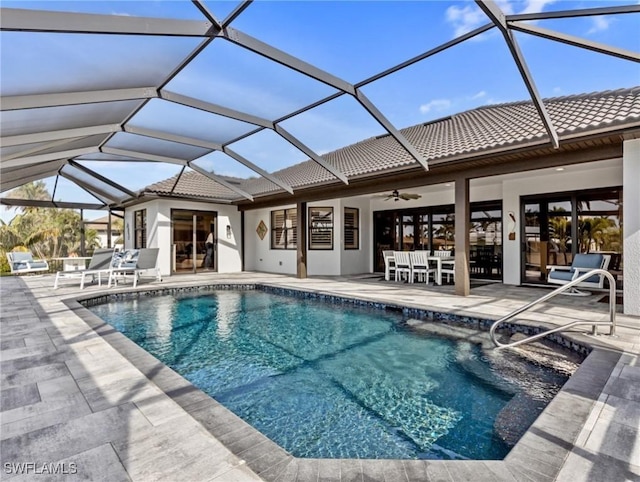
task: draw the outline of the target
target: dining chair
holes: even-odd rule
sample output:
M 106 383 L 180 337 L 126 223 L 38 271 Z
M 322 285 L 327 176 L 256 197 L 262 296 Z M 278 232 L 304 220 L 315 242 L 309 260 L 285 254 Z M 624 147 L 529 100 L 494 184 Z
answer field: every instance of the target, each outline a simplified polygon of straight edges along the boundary
M 395 265 L 394 250 L 383 250 L 382 255 L 383 253 L 384 266 L 385 264 L 384 278 L 386 281 L 390 281 L 391 272 L 393 272 L 395 277 Z
M 446 274 L 447 276 L 447 282 L 451 282 L 452 278 L 455 283 L 455 259 L 449 259 L 447 260 L 442 260 L 441 267 L 441 275 Z
M 452 256 L 451 255 L 451 250 L 434 250 L 433 252 L 433 256 L 446 257 Z
M 408 251 L 394 251 L 395 267 L 395 281 L 399 281 L 399 279 L 406 278 L 407 282 L 411 282 L 411 263 L 409 253 Z
M 429 251 L 413 251 L 409 253 L 411 265 L 411 273 L 410 278 L 412 282 L 416 277 L 419 282 L 423 280 L 427 285 L 429 281 L 429 274 L 432 274 L 435 283 L 436 272 L 436 268 L 430 266 L 429 261 Z

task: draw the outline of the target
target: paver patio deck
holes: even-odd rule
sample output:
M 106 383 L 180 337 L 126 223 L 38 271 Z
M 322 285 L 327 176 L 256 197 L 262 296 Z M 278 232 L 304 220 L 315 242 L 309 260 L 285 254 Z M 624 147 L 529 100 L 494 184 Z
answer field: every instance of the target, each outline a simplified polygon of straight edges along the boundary
M 375 461 L 295 459 L 73 301 L 62 301 L 79 296 L 128 291 L 128 287 L 109 290 L 92 286 L 80 292 L 76 283 L 53 290 L 53 276 L 0 279 L 0 330 L 1 443 L 2 479 L 33 480 L 35 470 L 62 470 L 76 474 L 58 474 L 54 480 L 207 480 L 230 481 L 259 480 L 383 480 L 387 481 L 430 480 L 522 480 L 601 481 L 640 480 L 640 318 L 619 315 L 618 337 L 585 335 L 589 327 L 569 335 L 596 348 L 504 461 Z M 400 285 L 370 277 L 297 279 L 278 275 L 244 273 L 231 275 L 207 274 L 176 276 L 138 288 L 142 290 L 221 283 L 261 283 L 495 319 L 549 291 L 541 288 L 520 288 L 494 284 L 474 288 L 468 298 L 454 297 L 452 287 L 429 287 Z M 557 297 L 520 317 L 528 325 L 562 323 L 578 319 L 599 321 L 607 318 L 607 305 L 591 298 Z M 16 464 L 33 463 L 28 474 Z

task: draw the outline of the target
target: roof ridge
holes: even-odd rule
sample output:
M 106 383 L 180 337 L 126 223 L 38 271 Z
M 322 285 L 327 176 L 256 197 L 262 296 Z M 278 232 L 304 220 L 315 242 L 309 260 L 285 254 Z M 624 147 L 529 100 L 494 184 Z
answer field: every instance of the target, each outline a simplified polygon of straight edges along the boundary
M 554 102 L 552 103 L 590 98 L 616 96 L 626 93 L 634 93 L 634 91 L 640 92 L 640 86 L 634 86 L 625 88 L 611 89 L 603 91 L 594 91 L 575 94 L 571 94 L 563 96 L 549 97 L 542 98 L 543 103 Z M 534 103 L 531 99 L 527 100 L 523 100 L 484 105 L 458 113 L 451 115 L 454 116 L 463 114 L 477 110 L 484 110 L 494 108 L 501 108 Z

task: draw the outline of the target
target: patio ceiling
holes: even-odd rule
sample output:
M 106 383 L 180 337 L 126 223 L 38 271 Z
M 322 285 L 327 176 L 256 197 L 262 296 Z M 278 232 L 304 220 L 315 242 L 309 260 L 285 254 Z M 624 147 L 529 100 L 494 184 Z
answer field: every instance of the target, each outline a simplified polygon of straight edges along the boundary
M 542 27 L 531 21 L 640 13 L 640 4 L 508 15 L 494 1 L 476 1 L 487 23 L 451 40 L 426 46 L 420 53 L 357 81 L 351 80 L 351 73 L 334 74 L 240 30 L 234 26 L 255 7 L 250 0 L 241 2 L 221 17 L 215 15 L 213 5 L 197 0 L 181 3 L 180 18 L 141 16 L 119 11 L 127 3 L 115 2 L 111 13 L 73 12 L 55 2 L 45 3 L 58 11 L 12 8 L 0 8 L 0 29 L 2 33 L 0 101 L 0 170 L 2 194 L 28 182 L 56 177 L 51 205 L 55 205 L 57 183 L 70 182 L 91 196 L 91 201 L 76 205 L 107 208 L 120 207 L 138 196 L 137 190 L 115 180 L 105 171 L 99 172 L 97 165 L 164 163 L 175 166 L 176 186 L 181 176 L 194 170 L 232 193 L 226 202 L 254 200 L 260 193 L 251 192 L 221 173 L 224 163 L 239 163 L 249 174 L 267 179 L 281 193 L 295 194 L 291 185 L 266 166 L 262 156 L 251 157 L 242 142 L 268 146 L 284 145 L 263 156 L 277 159 L 286 149 L 296 151 L 299 161 L 309 159 L 338 183 L 349 184 L 349 177 L 297 134 L 295 121 L 328 105 L 346 105 L 375 126 L 375 134 L 385 134 L 427 172 L 429 161 L 391 120 L 365 90 L 400 72 L 408 72 L 413 66 L 494 29 L 498 31 L 520 79 L 545 129 L 548 145 L 557 149 L 561 142 L 515 34 L 519 32 L 631 62 L 640 63 L 640 54 L 620 47 L 607 45 Z M 41 47 L 24 52 L 25 43 Z M 246 98 L 241 92 L 257 92 L 256 97 Z M 84 2 L 75 2 L 74 8 L 87 8 Z M 282 102 L 270 102 L 272 91 Z M 17 200 L 3 199 L 4 204 L 17 204 Z M 278 28 L 265 22 L 265 28 Z

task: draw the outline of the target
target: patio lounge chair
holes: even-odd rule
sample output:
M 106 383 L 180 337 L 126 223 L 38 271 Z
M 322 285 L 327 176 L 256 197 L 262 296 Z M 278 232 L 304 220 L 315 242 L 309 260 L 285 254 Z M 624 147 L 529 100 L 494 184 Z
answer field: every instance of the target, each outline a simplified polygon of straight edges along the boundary
M 590 253 L 588 254 L 576 254 L 571 265 L 572 266 L 549 266 L 550 270 L 548 274 L 548 282 L 561 285 L 567 284 L 590 271 L 596 269 L 607 269 L 610 260 L 610 256 L 601 254 Z M 603 289 L 605 276 L 601 274 L 595 274 L 577 285 L 580 287 L 599 289 Z M 587 296 L 591 293 L 582 291 L 573 288 L 566 293 L 569 294 Z
M 31 252 L 8 252 L 6 254 L 10 267 L 11 274 L 18 274 L 40 272 L 48 271 L 49 267 L 48 262 L 45 260 L 34 259 Z
M 94 252 L 87 269 L 71 271 L 61 271 L 57 272 L 54 284 L 54 289 L 58 289 L 59 280 L 63 278 L 71 278 L 80 279 L 80 289 L 84 289 L 85 279 L 89 274 L 94 280 L 97 275 L 99 287 L 101 286 L 102 274 L 108 275 L 112 267 L 112 262 L 114 255 L 114 251 L 113 247 L 108 249 L 96 249 Z
M 119 276 L 125 279 L 130 275 L 133 277 L 133 287 L 136 287 L 141 275 L 150 271 L 154 272 L 157 281 L 162 281 L 159 269 L 157 267 L 157 261 L 159 248 L 144 248 L 139 250 L 138 256 L 135 261 L 135 266 L 129 265 L 128 267 L 126 261 L 120 267 L 112 268 L 110 271 L 108 287 L 111 287 L 112 283 L 117 284 Z

